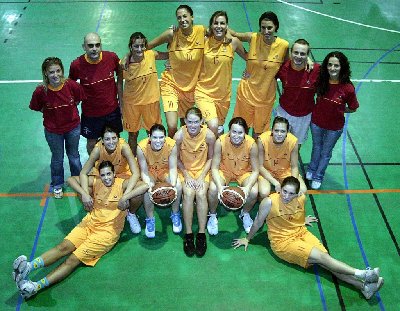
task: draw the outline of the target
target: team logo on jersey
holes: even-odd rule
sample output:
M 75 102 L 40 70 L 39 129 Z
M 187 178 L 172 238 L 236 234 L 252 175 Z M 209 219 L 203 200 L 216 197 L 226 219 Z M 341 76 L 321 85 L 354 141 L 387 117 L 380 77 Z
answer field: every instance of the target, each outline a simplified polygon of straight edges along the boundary
M 88 134 L 91 132 L 89 128 L 87 127 L 83 127 L 82 132 L 87 135 Z

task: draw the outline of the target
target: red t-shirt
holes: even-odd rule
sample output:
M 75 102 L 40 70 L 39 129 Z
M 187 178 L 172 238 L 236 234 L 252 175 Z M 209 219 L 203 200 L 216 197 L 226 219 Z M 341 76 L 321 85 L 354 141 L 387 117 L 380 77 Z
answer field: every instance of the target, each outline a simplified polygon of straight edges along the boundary
M 277 75 L 277 77 L 281 80 L 283 88 L 283 92 L 280 98 L 280 105 L 286 112 L 292 116 L 299 117 L 305 116 L 312 112 L 315 103 L 314 98 L 316 91 L 316 84 L 320 69 L 320 65 L 315 63 L 313 69 L 309 72 L 304 69 L 299 71 L 292 68 L 290 59 L 281 67 Z
M 68 132 L 78 126 L 80 122 L 79 111 L 78 113 L 77 104 L 86 98 L 85 94 L 81 86 L 73 80 L 66 80 L 59 88 L 54 89 L 49 86 L 39 85 L 32 94 L 32 97 L 29 108 L 36 111 L 41 111 L 43 114 L 43 124 L 47 131 L 57 134 L 63 134 Z
M 91 63 L 86 59 L 85 54 L 80 56 L 71 63 L 69 74 L 69 77 L 75 81 L 79 79 L 87 97 L 87 99 L 82 102 L 82 112 L 85 116 L 92 117 L 98 117 L 107 115 L 114 111 L 118 107 L 117 92 L 117 87 L 115 82 L 114 73 L 118 73 L 119 59 L 115 53 L 102 50 L 99 63 Z
M 312 122 L 322 128 L 330 130 L 339 130 L 343 128 L 345 120 L 344 116 L 346 104 L 350 110 L 356 110 L 359 106 L 354 87 L 351 83 L 346 84 L 330 84 L 328 91 L 324 96 L 318 96 L 312 114 Z

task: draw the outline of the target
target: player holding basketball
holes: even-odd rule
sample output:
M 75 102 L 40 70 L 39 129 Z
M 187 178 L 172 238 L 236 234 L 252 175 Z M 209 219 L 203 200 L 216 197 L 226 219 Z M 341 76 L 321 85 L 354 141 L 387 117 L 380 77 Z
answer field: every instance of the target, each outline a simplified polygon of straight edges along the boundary
M 199 108 L 193 107 L 186 112 L 185 121 L 185 126 L 181 127 L 175 135 L 176 144 L 178 151 L 178 162 L 179 176 L 183 184 L 183 215 L 186 233 L 184 239 L 183 245 L 184 251 L 187 256 L 193 256 L 195 252 L 197 256 L 201 257 L 205 254 L 207 247 L 205 232 L 208 208 L 207 193 L 210 180 L 209 172 L 213 155 L 215 140 L 215 136 L 212 131 L 205 126 L 202 114 Z M 194 244 L 194 237 L 192 229 L 194 206 L 196 204 L 197 215 L 199 230 L 196 236 L 196 247 Z
M 316 263 L 329 271 L 341 280 L 351 285 L 360 290 L 366 299 L 370 299 L 383 285 L 384 279 L 379 276 L 379 268 L 360 270 L 354 268 L 330 256 L 325 248 L 315 236 L 307 230 L 306 225 L 319 221 L 314 217 L 309 216 L 305 217 L 305 194 L 299 193 L 300 187 L 300 181 L 296 178 L 292 176 L 283 179 L 281 192 L 272 194 L 261 202 L 257 216 L 246 238 L 235 239 L 232 244 L 235 249 L 243 245 L 246 251 L 250 241 L 266 221 L 271 248 L 275 255 L 287 262 L 296 264 L 306 268 Z
M 232 80 L 232 68 L 235 52 L 241 57 L 246 60 L 247 55 L 241 41 L 234 37 L 227 38 L 228 18 L 226 11 L 215 11 L 211 17 L 209 23 L 209 29 L 210 33 L 205 42 L 203 61 L 198 82 L 195 91 L 195 98 L 197 107 L 201 110 L 206 123 L 209 129 L 212 130 L 216 137 L 223 133 L 225 120 L 230 104 Z
M 214 153 L 211 167 L 212 177 L 210 184 L 208 195 L 209 199 L 209 209 L 210 215 L 207 225 L 207 229 L 210 235 L 214 235 L 218 234 L 218 224 L 217 215 L 218 197 L 221 196 L 224 186 L 229 185 L 230 182 L 237 182 L 242 188 L 245 194 L 245 203 L 239 217 L 242 219 L 244 230 L 248 233 L 253 222 L 249 214 L 257 199 L 258 191 L 257 179 L 259 174 L 258 153 L 257 144 L 253 138 L 248 135 L 248 128 L 245 120 L 240 117 L 235 117 L 229 123 L 229 132 L 220 136 L 215 143 Z
M 127 70 L 122 70 L 123 78 L 118 79 L 118 89 L 122 112 L 124 129 L 128 132 L 129 137 L 128 142 L 134 155 L 136 155 L 137 142 L 137 138 L 142 125 L 148 132 L 153 124 L 161 123 L 160 108 L 160 102 L 159 104 L 160 95 L 157 71 L 155 61 L 168 59 L 168 53 L 155 51 L 147 49 L 147 38 L 140 32 L 135 32 L 130 37 L 128 45 L 130 52 L 127 57 Z M 125 85 L 122 83 L 125 79 Z
M 114 76 L 121 77 L 119 73 L 119 58 L 115 53 L 107 51 L 102 51 L 101 39 L 97 33 L 88 33 L 84 38 L 84 42 L 82 46 L 85 51 L 85 53 L 73 61 L 70 66 L 69 74 L 69 78 L 75 81 L 79 79 L 87 97 L 82 103 L 81 130 L 81 135 L 87 138 L 87 151 L 89 155 L 101 134 L 102 129 L 106 124 L 110 124 L 120 132 L 122 131 L 121 114 L 117 96 L 117 88 Z
M 76 227 L 66 236 L 62 242 L 28 263 L 27 257 L 23 255 L 18 257 L 13 264 L 13 278 L 23 298 L 27 299 L 43 289 L 63 280 L 82 264 L 93 267 L 101 257 L 112 249 L 117 242 L 124 225 L 126 213 L 125 209 L 130 199 L 136 196 L 141 195 L 147 190 L 148 186 L 142 182 L 138 183 L 132 191 L 126 192 L 129 182 L 115 177 L 114 167 L 111 162 L 106 161 L 99 164 L 99 177 L 89 176 L 90 193 L 95 199 L 92 208 L 84 207 L 89 212 Z M 51 265 L 66 256 L 68 256 L 63 263 L 53 270 L 45 277 L 36 282 L 29 280 L 29 272 Z M 77 179 L 69 177 L 68 184 L 84 198 L 87 194 Z
M 174 233 L 180 233 L 182 229 L 179 207 L 182 193 L 182 186 L 177 174 L 177 147 L 174 140 L 166 136 L 166 131 L 163 125 L 159 124 L 154 124 L 149 131 L 149 137 L 140 141 L 137 148 L 137 157 L 140 168 L 142 180 L 149 186 L 149 192 L 157 182 L 167 182 L 176 188 L 177 198 L 172 204 L 171 209 L 171 219 Z M 150 198 L 150 194 L 148 191 L 144 197 L 144 205 L 147 217 L 145 233 L 148 238 L 155 238 L 155 228 L 154 205 Z
M 94 176 L 98 175 L 98 165 L 103 161 L 109 161 L 114 165 L 116 176 L 120 178 L 127 179 L 128 183 L 126 193 L 130 192 L 134 188 L 138 181 L 140 176 L 139 168 L 135 158 L 129 146 L 124 139 L 119 137 L 119 132 L 111 126 L 106 125 L 102 131 L 101 138 L 94 147 L 87 161 L 84 165 L 80 173 L 79 178 L 76 175 L 75 179 L 79 179 L 80 184 L 86 192 L 86 196 L 82 200 L 86 208 L 91 208 L 94 203 L 93 198 L 89 195 L 88 176 Z M 144 201 L 139 197 L 135 197 L 130 202 L 129 210 L 127 216 L 131 231 L 135 234 L 140 233 L 141 227 L 139 222 L 135 213 L 142 203 Z
M 193 11 L 189 5 L 180 5 L 176 11 L 176 18 L 178 22 L 178 28 L 175 32 L 173 29 L 168 29 L 159 36 L 148 43 L 148 48 L 153 48 L 165 43 L 169 44 L 168 45 L 170 69 L 163 72 L 161 76 L 161 93 L 168 130 L 168 136 L 173 138 L 177 130 L 178 122 L 178 117 L 183 118 L 186 111 L 194 105 L 194 92 L 201 66 L 203 54 L 206 30 L 205 26 L 193 25 Z
M 293 176 L 299 179 L 301 186 L 300 191 L 304 193 L 307 189 L 305 184 L 299 172 L 298 165 L 298 150 L 297 139 L 293 134 L 289 133 L 289 121 L 282 117 L 275 117 L 272 126 L 272 130 L 261 134 L 258 139 L 258 146 L 260 170 L 260 175 L 258 179 L 259 198 L 263 199 L 269 195 L 271 191 L 271 185 L 274 186 L 276 192 L 280 192 L 283 179 L 289 176 Z

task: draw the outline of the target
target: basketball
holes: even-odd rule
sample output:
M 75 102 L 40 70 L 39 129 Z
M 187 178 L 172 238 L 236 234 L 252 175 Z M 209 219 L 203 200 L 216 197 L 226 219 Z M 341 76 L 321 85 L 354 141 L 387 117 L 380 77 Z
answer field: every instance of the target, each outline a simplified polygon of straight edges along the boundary
M 222 204 L 229 210 L 233 211 L 238 210 L 244 205 L 245 201 L 245 194 L 243 190 L 239 187 L 228 187 L 223 190 L 221 195 L 219 199 Z
M 150 193 L 150 200 L 156 205 L 160 207 L 166 207 L 173 203 L 176 199 L 177 195 L 175 188 L 169 183 L 165 182 L 159 182 L 161 183 L 156 183 L 151 192 Z

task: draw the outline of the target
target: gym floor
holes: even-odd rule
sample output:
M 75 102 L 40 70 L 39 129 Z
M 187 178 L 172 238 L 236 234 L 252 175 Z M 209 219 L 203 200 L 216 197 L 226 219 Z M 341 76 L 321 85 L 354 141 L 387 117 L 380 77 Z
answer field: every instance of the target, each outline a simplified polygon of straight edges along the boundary
M 81 45 L 86 32 L 97 31 L 102 38 L 103 49 L 114 51 L 121 56 L 126 53 L 130 34 L 141 30 L 150 40 L 175 23 L 174 12 L 180 2 L 166 1 L 78 1 L 13 0 L 0 2 L 1 32 L 0 94 L 1 100 L 0 171 L 2 175 L 0 186 L 0 217 L 2 221 L 0 253 L 1 310 L 177 310 L 398 310 L 400 305 L 399 286 L 400 249 L 398 243 L 400 236 L 400 147 L 395 143 L 400 137 L 398 119 L 400 107 L 395 96 L 399 92 L 400 10 L 398 0 L 379 0 L 349 1 L 340 0 L 300 1 L 184 1 L 194 9 L 195 23 L 206 25 L 213 11 L 224 9 L 229 13 L 229 26 L 237 31 L 258 31 L 258 16 L 265 11 L 274 11 L 280 18 L 279 36 L 291 42 L 303 37 L 311 43 L 313 56 L 318 63 L 332 50 L 344 51 L 351 63 L 352 78 L 357 90 L 360 108 L 348 118 L 346 135 L 337 143 L 321 191 L 310 191 L 306 213 L 316 215 L 321 222 L 309 229 L 323 241 L 333 256 L 355 267 L 379 266 L 386 283 L 377 296 L 367 302 L 358 291 L 334 279 L 331 274 L 317 267 L 306 270 L 282 261 L 272 253 L 264 228 L 257 233 L 247 252 L 231 249 L 231 240 L 245 235 L 236 214 L 219 208 L 220 234 L 208 238 L 208 250 L 204 258 L 186 258 L 182 248 L 182 235 L 173 235 L 168 210 L 156 210 L 156 239 L 148 240 L 143 233 L 133 236 L 126 225 L 119 244 L 93 268 L 80 267 L 63 282 L 41 292 L 29 301 L 23 302 L 11 278 L 12 262 L 21 253 L 33 258 L 58 243 L 85 215 L 81 204 L 73 192 L 67 189 L 63 200 L 54 200 L 48 192 L 50 175 L 50 152 L 44 137 L 41 115 L 28 109 L 32 92 L 41 79 L 40 65 L 47 56 L 61 57 L 68 72 L 70 62 L 83 52 Z M 234 64 L 232 108 L 235 101 L 235 91 L 245 63 L 237 57 Z M 303 170 L 310 158 L 311 140 L 301 147 L 301 162 Z M 31 274 L 34 280 L 42 277 L 55 266 Z M 84 138 L 80 145 L 82 161 L 87 160 Z M 142 208 L 139 213 L 142 225 L 145 217 Z M 159 72 L 164 68 L 161 61 L 158 66 Z

